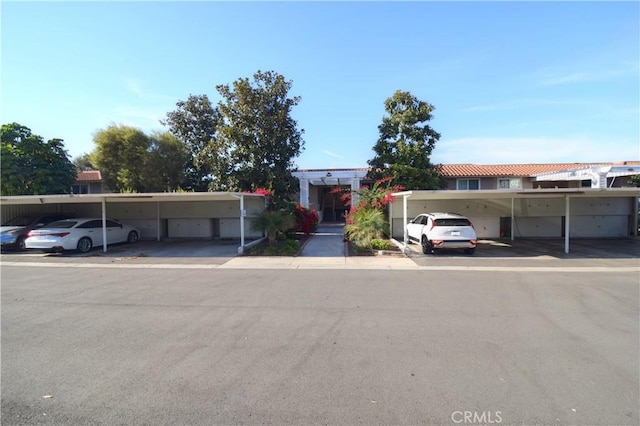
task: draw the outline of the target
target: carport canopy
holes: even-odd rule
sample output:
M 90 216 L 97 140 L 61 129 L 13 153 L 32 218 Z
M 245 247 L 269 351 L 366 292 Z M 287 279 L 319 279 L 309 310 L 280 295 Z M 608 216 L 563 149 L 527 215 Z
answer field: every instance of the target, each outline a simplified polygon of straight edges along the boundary
M 262 194 L 235 192 L 186 192 L 182 193 L 126 193 L 80 194 L 38 195 L 10 196 L 0 197 L 0 205 L 43 205 L 48 204 L 101 203 L 102 218 L 103 252 L 107 252 L 106 227 L 106 203 L 149 202 L 162 203 L 178 202 L 223 201 L 238 201 L 240 205 L 240 241 L 239 254 L 244 250 L 245 242 L 244 221 L 247 213 L 244 206 L 245 197 L 253 197 L 266 198 Z M 157 219 L 160 222 L 159 208 Z M 158 226 L 158 240 L 160 239 Z
M 565 202 L 566 229 L 564 253 L 569 253 L 570 231 L 570 199 L 580 197 L 592 197 L 596 198 L 609 197 L 630 197 L 634 199 L 633 233 L 636 237 L 638 233 L 638 199 L 640 195 L 640 188 L 611 188 L 607 189 L 587 188 L 580 189 L 547 189 L 513 190 L 417 190 L 392 193 L 394 197 L 403 199 L 403 243 L 406 250 L 408 239 L 406 226 L 409 219 L 407 215 L 407 200 L 448 200 L 511 199 L 511 240 L 514 241 L 514 200 L 519 199 L 552 198 L 563 198 Z M 390 211 L 389 216 L 393 217 L 394 212 Z M 389 204 L 391 210 L 394 205 Z M 390 234 L 394 234 L 392 228 Z

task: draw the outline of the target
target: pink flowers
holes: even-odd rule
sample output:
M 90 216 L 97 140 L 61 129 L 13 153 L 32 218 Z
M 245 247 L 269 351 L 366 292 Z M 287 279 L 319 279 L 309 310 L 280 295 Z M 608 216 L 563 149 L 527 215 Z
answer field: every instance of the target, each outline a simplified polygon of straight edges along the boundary
M 353 192 L 342 192 L 341 188 L 336 188 L 331 192 L 334 194 L 342 193 L 341 199 L 345 204 L 347 206 L 351 206 L 351 210 L 359 208 L 367 208 L 382 209 L 394 200 L 393 193 L 402 191 L 405 188 L 401 185 L 396 185 L 388 186 L 392 179 L 391 177 L 386 177 L 375 182 L 371 187 L 364 184 L 358 192 L 359 200 L 357 206 L 352 205 Z
M 317 228 L 319 217 L 316 211 L 314 210 L 307 209 L 300 204 L 296 202 L 295 210 L 295 214 L 297 227 L 297 231 L 302 232 L 306 235 L 309 235 L 314 232 Z
M 257 189 L 253 191 L 247 190 L 243 192 L 246 193 L 252 193 L 262 195 L 269 197 L 273 195 L 272 194 L 270 190 L 263 188 L 257 188 Z

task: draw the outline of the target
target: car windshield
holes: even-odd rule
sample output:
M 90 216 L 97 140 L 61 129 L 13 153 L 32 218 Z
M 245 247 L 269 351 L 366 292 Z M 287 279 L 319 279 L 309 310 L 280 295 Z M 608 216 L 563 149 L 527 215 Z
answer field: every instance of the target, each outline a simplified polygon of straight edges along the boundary
M 4 223 L 2 226 L 27 226 L 31 224 L 37 218 L 31 217 L 16 217 Z
M 70 228 L 77 224 L 77 221 L 68 221 L 64 220 L 66 221 L 59 221 L 51 223 L 47 225 L 46 224 L 46 228 Z
M 449 218 L 445 219 L 436 219 L 435 222 L 435 226 L 469 226 L 471 225 L 468 219 L 464 218 Z

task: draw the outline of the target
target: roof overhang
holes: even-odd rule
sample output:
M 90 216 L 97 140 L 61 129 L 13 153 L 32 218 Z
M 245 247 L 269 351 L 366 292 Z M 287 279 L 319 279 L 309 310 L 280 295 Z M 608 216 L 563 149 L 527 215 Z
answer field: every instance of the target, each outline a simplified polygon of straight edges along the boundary
M 455 190 L 428 190 L 405 191 L 391 194 L 397 198 L 406 197 L 412 200 L 461 200 L 466 199 L 470 200 L 479 199 L 502 199 L 551 198 L 563 198 L 567 196 L 574 197 L 640 197 L 640 188 L 610 188 L 605 190 L 589 188 L 583 188 L 579 189 L 543 189 L 521 190 L 471 190 L 467 191 Z
M 183 193 L 145 193 L 123 194 L 118 193 L 86 194 L 79 195 L 73 194 L 49 195 L 33 195 L 0 197 L 0 204 L 11 205 L 48 204 L 98 203 L 106 202 L 113 203 L 140 202 L 177 202 L 216 201 L 237 201 L 240 197 L 259 198 L 265 198 L 262 194 L 231 192 L 185 192 Z
M 630 176 L 640 174 L 640 166 L 630 166 L 625 165 L 621 166 L 596 166 L 568 169 L 553 172 L 541 173 L 533 176 L 535 181 L 568 181 L 587 180 L 592 179 L 593 176 L 604 175 L 608 178 L 615 177 Z
M 310 184 L 317 186 L 325 186 L 348 185 L 355 179 L 362 180 L 368 174 L 368 169 L 320 169 L 318 170 L 304 170 L 293 172 L 292 175 L 299 179 L 304 179 L 308 180 Z

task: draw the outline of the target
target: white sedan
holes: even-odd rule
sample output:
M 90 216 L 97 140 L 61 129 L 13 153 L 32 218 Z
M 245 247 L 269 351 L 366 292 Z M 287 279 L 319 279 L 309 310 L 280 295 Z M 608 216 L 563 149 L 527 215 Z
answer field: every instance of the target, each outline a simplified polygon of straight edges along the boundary
M 72 218 L 51 223 L 44 227 L 30 231 L 25 242 L 26 249 L 39 249 L 50 252 L 69 250 L 77 250 L 82 253 L 88 252 L 94 247 L 103 245 L 103 221 L 99 218 Z M 138 241 L 140 233 L 137 229 L 113 220 L 106 219 L 106 228 L 107 244 L 121 243 L 123 242 L 134 243 Z

